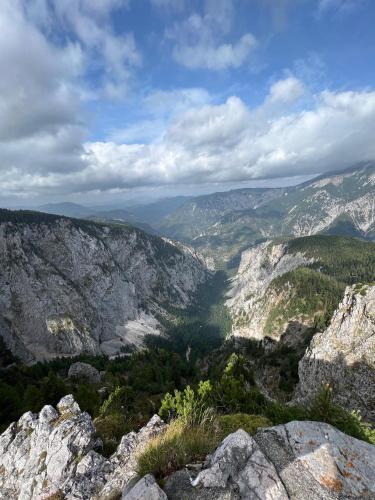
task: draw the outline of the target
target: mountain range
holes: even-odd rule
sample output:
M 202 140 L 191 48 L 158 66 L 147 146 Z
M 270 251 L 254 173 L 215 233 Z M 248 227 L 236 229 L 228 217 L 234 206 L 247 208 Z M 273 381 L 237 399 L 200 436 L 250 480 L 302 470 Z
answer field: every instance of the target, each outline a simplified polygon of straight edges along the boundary
M 375 403 L 372 390 L 375 380 L 375 213 L 374 207 L 375 163 L 366 163 L 289 188 L 243 189 L 191 198 L 164 199 L 144 207 L 96 209 L 68 203 L 39 207 L 49 212 L 0 210 L 0 431 L 0 496 L 7 498 L 48 499 L 161 498 L 297 498 L 372 498 L 375 460 Z
M 187 242 L 203 253 L 212 256 L 218 264 L 228 265 L 233 258 L 239 258 L 242 251 L 254 244 L 279 236 L 301 236 L 319 233 L 336 234 L 343 234 L 371 239 L 375 238 L 375 199 L 374 195 L 375 177 L 375 162 L 369 162 L 343 171 L 326 174 L 305 183 L 287 188 L 254 189 L 248 188 L 198 197 L 185 203 L 174 212 L 163 218 L 156 227 L 160 232 L 173 238 Z

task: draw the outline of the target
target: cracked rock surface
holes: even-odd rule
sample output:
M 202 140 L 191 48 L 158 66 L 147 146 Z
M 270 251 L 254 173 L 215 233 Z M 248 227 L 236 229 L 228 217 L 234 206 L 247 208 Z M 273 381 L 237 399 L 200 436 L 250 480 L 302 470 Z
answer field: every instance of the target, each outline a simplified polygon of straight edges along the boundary
M 91 418 L 86 412 L 82 412 L 70 394 L 58 402 L 57 409 L 46 405 L 39 414 L 25 413 L 18 422 L 12 423 L 0 437 L 0 498 L 25 500 L 46 499 L 54 495 L 58 498 L 82 500 L 113 498 L 116 494 L 120 496 L 125 485 L 135 476 L 136 457 L 144 448 L 149 440 L 163 430 L 165 425 L 158 416 L 154 416 L 138 433 L 132 432 L 124 437 L 115 453 L 108 460 L 99 453 L 101 442 L 97 439 L 95 429 Z
M 169 500 L 203 500 L 213 498 L 224 500 L 288 500 L 369 499 L 375 498 L 375 483 L 374 479 L 375 461 L 375 446 L 348 436 L 327 424 L 316 422 L 294 422 L 261 430 L 252 438 L 245 431 L 240 430 L 226 437 L 213 454 L 208 458 L 208 467 L 199 473 L 195 480 L 190 480 L 186 471 L 177 472 L 166 480 L 165 489 Z
M 348 436 L 328 424 L 303 420 L 259 430 L 253 438 L 241 429 L 227 436 L 212 454 L 208 457 L 203 468 L 193 480 L 187 469 L 179 471 L 166 478 L 162 490 L 151 474 L 141 478 L 137 476 L 137 458 L 147 446 L 152 438 L 163 432 L 167 425 L 156 415 L 138 432 L 131 432 L 123 437 L 115 453 L 107 459 L 100 454 L 101 443 L 98 439 L 90 416 L 81 410 L 70 394 L 59 402 L 56 409 L 46 405 L 39 414 L 26 413 L 0 436 L 0 499 L 39 500 L 55 499 L 81 500 L 209 500 L 214 498 L 220 500 L 324 500 L 375 499 L 375 446 Z
M 299 384 L 296 391 L 296 402 L 304 403 L 314 396 L 323 384 L 330 384 L 333 388 L 334 401 L 350 410 L 359 410 L 365 420 L 375 422 L 375 286 L 357 285 L 346 289 L 344 299 L 334 314 L 329 327 L 324 331 L 314 336 L 303 358 L 299 364 Z
M 47 360 L 60 356 L 75 356 L 81 353 L 116 355 L 128 344 L 141 345 L 145 334 L 159 334 L 164 330 L 157 318 L 168 316 L 164 306 L 170 304 L 182 309 L 190 303 L 198 286 L 206 280 L 208 275 L 205 264 L 192 249 L 142 232 L 134 228 L 119 228 L 56 217 L 52 222 L 19 223 L 9 222 L 0 222 L 0 332 L 8 348 L 25 362 Z

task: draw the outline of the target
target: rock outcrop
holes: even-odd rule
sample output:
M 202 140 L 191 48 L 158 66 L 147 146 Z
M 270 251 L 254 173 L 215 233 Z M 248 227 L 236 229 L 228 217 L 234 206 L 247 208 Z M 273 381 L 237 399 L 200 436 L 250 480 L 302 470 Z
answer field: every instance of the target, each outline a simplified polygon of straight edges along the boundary
M 208 459 L 208 467 L 199 473 L 195 479 L 191 480 L 186 472 L 179 472 L 166 479 L 165 491 L 169 500 L 206 500 L 214 498 L 221 500 L 259 499 L 266 500 L 303 500 L 362 499 L 375 497 L 375 483 L 373 479 L 373 473 L 375 465 L 375 446 L 349 437 L 328 424 L 306 421 L 302 422 L 291 422 L 287 424 L 260 430 L 253 438 L 241 429 L 228 436 Z
M 69 367 L 68 376 L 71 380 L 84 381 L 91 384 L 97 384 L 101 382 L 101 377 L 99 371 L 88 363 L 80 362 L 76 362 Z
M 321 388 L 322 384 L 331 384 L 333 391 L 333 398 L 339 404 L 351 410 L 359 410 L 364 418 L 375 423 L 375 286 L 357 285 L 346 289 L 344 299 L 336 311 L 328 329 L 314 336 L 303 358 L 299 364 L 299 383 L 296 393 L 296 400 L 300 402 L 307 401 Z
M 233 280 L 226 304 L 230 311 L 233 319 L 233 328 L 232 332 L 234 336 L 250 338 L 261 340 L 268 335 L 278 341 L 288 325 L 288 320 L 281 321 L 278 328 L 267 332 L 267 322 L 269 317 L 278 305 L 287 297 L 275 290 L 270 285 L 274 279 L 298 268 L 313 263 L 315 259 L 305 256 L 302 252 L 289 253 L 287 243 L 278 244 L 268 241 L 246 251 L 242 253 L 240 265 L 237 273 Z
M 0 210 L 0 332 L 7 346 L 24 361 L 47 360 L 57 356 L 72 356 L 82 353 L 114 355 L 129 343 L 139 345 L 146 333 L 157 334 L 163 330 L 158 318 L 168 315 L 164 306 L 170 304 L 178 308 L 184 308 L 190 303 L 198 286 L 208 278 L 207 270 L 204 263 L 196 253 L 187 247 L 179 246 L 131 227 L 118 227 L 42 214 L 33 214 Z
M 101 442 L 97 437 L 93 423 L 88 413 L 82 412 L 72 396 L 66 396 L 58 404 L 56 410 L 51 406 L 45 406 L 38 415 L 29 412 L 23 415 L 18 422 L 12 423 L 0 437 L 0 498 L 26 500 L 36 499 L 59 498 L 70 500 L 106 499 L 120 497 L 125 486 L 136 474 L 136 457 L 144 448 L 151 438 L 164 430 L 165 425 L 156 415 L 138 433 L 132 432 L 124 436 L 116 452 L 108 459 L 100 454 Z
M 168 500 L 166 495 L 164 491 L 160 488 L 156 482 L 155 478 L 151 475 L 146 475 L 135 484 L 134 486 L 132 485 L 124 490 L 122 496 L 122 500 Z
M 81 410 L 72 396 L 65 396 L 55 408 L 46 405 L 38 415 L 29 412 L 23 415 L 18 422 L 11 424 L 0 437 L 0 498 L 26 500 L 114 500 L 200 500 L 216 498 L 220 500 L 256 499 L 273 500 L 314 500 L 375 498 L 374 470 L 375 466 L 375 446 L 347 436 L 330 425 L 317 422 L 295 422 L 259 430 L 253 438 L 241 429 L 227 436 L 205 463 L 203 468 L 191 478 L 187 469 L 177 472 L 165 479 L 163 492 L 151 474 L 141 478 L 137 476 L 137 458 L 153 437 L 161 434 L 167 426 L 156 415 L 138 433 L 132 432 L 124 436 L 115 453 L 107 459 L 100 454 L 101 444 L 89 415 Z

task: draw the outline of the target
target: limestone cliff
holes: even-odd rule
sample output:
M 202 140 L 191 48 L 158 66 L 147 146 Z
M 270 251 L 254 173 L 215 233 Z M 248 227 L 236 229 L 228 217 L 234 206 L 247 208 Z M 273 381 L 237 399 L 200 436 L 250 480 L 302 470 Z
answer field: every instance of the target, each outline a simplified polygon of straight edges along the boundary
M 296 399 L 302 402 L 310 399 L 323 384 L 330 384 L 333 389 L 333 396 L 338 404 L 352 410 L 360 410 L 363 416 L 367 420 L 375 422 L 375 286 L 357 285 L 346 289 L 344 299 L 336 311 L 328 329 L 314 336 L 303 358 L 299 364 L 299 383 L 296 394 Z
M 168 306 L 183 308 L 190 303 L 198 286 L 207 279 L 208 274 L 204 263 L 195 252 L 188 248 L 179 246 L 131 227 L 102 225 L 43 214 L 28 214 L 3 211 L 0 223 L 0 333 L 9 348 L 25 361 L 48 359 L 58 356 L 70 356 L 85 352 L 93 354 L 104 352 L 110 355 L 117 353 L 128 343 L 139 344 L 146 333 L 160 333 L 161 327 L 158 318 L 165 316 Z
M 235 336 L 253 338 L 259 340 L 263 339 L 266 335 L 278 340 L 285 331 L 288 325 L 288 318 L 279 317 L 278 328 L 270 329 L 267 324 L 271 315 L 278 305 L 288 298 L 289 290 L 285 290 L 285 293 L 280 293 L 271 286 L 274 279 L 300 267 L 307 265 L 315 261 L 300 252 L 288 253 L 288 245 L 284 243 L 278 244 L 266 242 L 248 250 L 242 253 L 240 265 L 237 273 L 233 280 L 226 304 L 230 310 L 233 320 L 233 329 L 232 334 Z M 295 317 L 294 320 L 304 319 Z
M 305 330 L 311 329 L 325 329 L 344 294 L 345 286 L 360 281 L 369 283 L 375 281 L 375 244 L 357 238 L 328 235 L 316 235 L 291 239 L 281 239 L 263 243 L 243 252 L 238 272 L 233 279 L 227 302 L 233 319 L 233 335 L 261 340 L 266 337 L 292 344 L 303 339 Z

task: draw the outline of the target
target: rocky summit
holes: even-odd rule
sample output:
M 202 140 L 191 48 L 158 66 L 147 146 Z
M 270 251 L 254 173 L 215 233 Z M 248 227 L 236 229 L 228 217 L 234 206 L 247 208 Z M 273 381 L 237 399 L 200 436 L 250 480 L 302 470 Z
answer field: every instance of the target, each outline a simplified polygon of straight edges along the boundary
M 296 399 L 303 403 L 309 400 L 322 384 L 329 384 L 333 391 L 333 396 L 337 403 L 351 410 L 359 410 L 366 420 L 375 422 L 375 286 L 357 285 L 346 289 L 344 298 L 333 316 L 330 326 L 324 331 L 315 335 L 299 365 L 299 382 Z
M 373 474 L 375 466 L 375 446 L 348 436 L 328 424 L 307 421 L 295 422 L 259 430 L 253 437 L 241 429 L 227 436 L 202 466 L 200 472 L 192 474 L 186 469 L 174 473 L 164 480 L 164 491 L 150 474 L 142 478 L 137 476 L 137 458 L 151 440 L 165 431 L 167 425 L 156 415 L 138 432 L 131 432 L 123 437 L 116 451 L 107 459 L 101 453 L 101 444 L 90 416 L 81 410 L 71 395 L 62 398 L 55 408 L 46 405 L 38 414 L 26 413 L 0 436 L 0 498 L 26 500 L 58 499 L 75 500 L 108 500 L 116 498 L 126 500 L 248 499 L 281 500 L 288 499 L 307 500 L 375 498 L 375 486 Z

